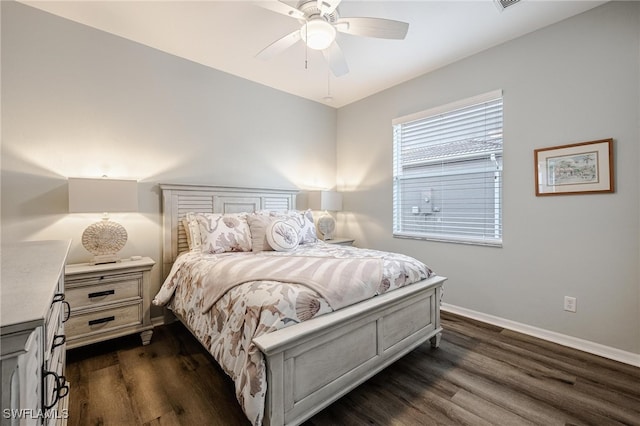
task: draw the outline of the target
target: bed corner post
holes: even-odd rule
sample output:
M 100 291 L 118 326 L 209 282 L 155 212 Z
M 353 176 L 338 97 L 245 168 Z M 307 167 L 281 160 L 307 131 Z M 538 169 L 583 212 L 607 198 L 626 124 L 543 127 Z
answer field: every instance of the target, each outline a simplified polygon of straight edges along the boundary
M 440 344 L 441 338 L 442 333 L 440 332 L 438 333 L 429 339 L 431 344 L 431 347 L 434 348 L 438 348 Z
M 442 287 L 443 283 L 436 287 L 436 291 L 434 299 L 435 319 L 435 326 L 436 330 L 440 329 L 435 335 L 430 338 L 431 347 L 435 349 L 439 347 L 441 339 L 442 334 L 441 321 L 441 314 L 440 309 L 442 301 L 443 291 Z
M 267 370 L 267 386 L 263 424 L 266 426 L 279 426 L 284 425 L 285 420 L 284 415 L 285 408 L 284 403 L 284 353 L 280 352 L 268 355 L 265 351 L 265 362 Z

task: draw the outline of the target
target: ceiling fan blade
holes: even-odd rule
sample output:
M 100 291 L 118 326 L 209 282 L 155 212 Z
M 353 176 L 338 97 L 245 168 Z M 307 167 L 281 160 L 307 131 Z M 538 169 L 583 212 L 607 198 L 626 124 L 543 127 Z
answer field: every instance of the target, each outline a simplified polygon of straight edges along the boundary
M 326 59 L 333 74 L 337 77 L 339 77 L 348 73 L 349 69 L 343 53 L 341 49 L 335 41 L 326 49 L 322 51 L 324 56 Z
M 295 30 L 295 31 L 285 36 L 274 42 L 258 53 L 256 57 L 263 60 L 268 60 L 273 57 L 290 47 L 294 44 L 301 39 L 300 30 Z
M 268 1 L 260 1 L 254 2 L 257 6 L 288 16 L 298 19 L 304 19 L 304 13 L 298 9 L 276 0 L 272 0 Z
M 353 35 L 389 39 L 404 39 L 408 31 L 409 23 L 381 18 L 357 17 L 351 18 L 341 18 L 336 21 L 335 26 L 336 30 L 340 32 Z
M 341 2 L 341 0 L 317 0 L 317 7 L 320 11 L 322 16 L 323 15 L 327 15 L 333 13 L 338 6 Z

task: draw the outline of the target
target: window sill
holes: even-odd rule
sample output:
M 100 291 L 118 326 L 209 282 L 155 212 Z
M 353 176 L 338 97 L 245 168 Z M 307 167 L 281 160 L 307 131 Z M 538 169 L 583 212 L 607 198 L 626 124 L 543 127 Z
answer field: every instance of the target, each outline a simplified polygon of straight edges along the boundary
M 498 240 L 494 239 L 494 240 L 477 239 L 439 235 L 420 235 L 405 233 L 400 233 L 398 232 L 393 234 L 393 238 L 398 238 L 420 240 L 439 242 L 459 244 L 482 246 L 498 248 L 502 248 L 503 244 L 502 239 Z

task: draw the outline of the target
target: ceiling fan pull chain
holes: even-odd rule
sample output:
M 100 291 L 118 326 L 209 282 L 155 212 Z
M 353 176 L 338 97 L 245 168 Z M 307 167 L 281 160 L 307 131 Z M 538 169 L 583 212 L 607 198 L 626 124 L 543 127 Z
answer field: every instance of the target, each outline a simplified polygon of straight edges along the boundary
M 309 69 L 308 68 L 308 31 L 305 31 L 305 70 Z M 307 25 L 306 23 L 305 26 Z
M 326 103 L 330 103 L 334 100 L 333 99 L 331 92 L 331 69 L 329 65 L 327 68 L 327 94 L 323 99 Z M 327 52 L 328 63 L 329 61 L 330 63 L 330 52 Z
M 330 77 L 331 75 L 330 68 L 328 65 L 327 70 L 327 94 L 326 99 L 330 99 L 331 98 Z M 328 52 L 327 55 L 328 58 L 330 58 L 330 52 Z

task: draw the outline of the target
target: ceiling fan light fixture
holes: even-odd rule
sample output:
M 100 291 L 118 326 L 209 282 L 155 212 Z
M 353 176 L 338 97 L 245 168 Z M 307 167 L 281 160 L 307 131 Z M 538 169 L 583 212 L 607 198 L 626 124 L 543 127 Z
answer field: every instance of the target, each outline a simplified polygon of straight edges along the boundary
M 336 29 L 327 21 L 320 19 L 316 19 L 307 22 L 301 29 L 301 37 L 308 47 L 315 50 L 323 50 L 329 47 L 335 39 L 336 35 Z

